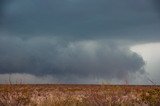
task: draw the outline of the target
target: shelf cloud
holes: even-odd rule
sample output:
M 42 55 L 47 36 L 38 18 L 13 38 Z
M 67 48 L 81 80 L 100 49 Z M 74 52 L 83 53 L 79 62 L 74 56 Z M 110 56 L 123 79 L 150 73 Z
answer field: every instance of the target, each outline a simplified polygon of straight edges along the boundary
M 145 73 L 143 67 L 145 63 L 142 58 L 142 57 L 126 48 L 123 47 L 123 45 L 118 45 L 117 43 L 109 41 L 88 41 L 64 42 L 61 39 L 53 37 L 36 37 L 27 40 L 23 40 L 19 38 L 11 37 L 0 37 L 0 74 L 15 73 L 23 73 L 32 74 L 37 76 L 52 75 L 58 77 L 62 79 L 68 77 L 68 82 L 76 81 L 73 78 L 79 78 L 84 79 L 90 77 L 94 77 L 108 79 L 121 79 L 125 78 L 129 74 L 138 72 L 142 74 Z

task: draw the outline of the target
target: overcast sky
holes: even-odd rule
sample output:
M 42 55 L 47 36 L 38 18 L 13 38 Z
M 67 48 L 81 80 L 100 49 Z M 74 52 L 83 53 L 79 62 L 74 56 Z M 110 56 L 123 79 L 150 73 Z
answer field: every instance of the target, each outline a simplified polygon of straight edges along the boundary
M 150 54 L 150 59 L 146 59 L 146 55 L 149 53 L 153 54 L 155 50 L 160 50 L 160 45 L 156 46 L 158 41 L 160 43 L 160 7 L 159 9 L 160 1 L 158 0 L 44 0 L 1 0 L 0 3 L 0 77 L 0 83 L 7 83 L 8 79 L 11 78 L 13 82 L 21 80 L 25 83 L 96 83 L 107 82 L 119 84 L 123 84 L 126 79 L 132 84 L 149 84 L 148 79 L 154 80 L 156 83 L 160 82 L 160 77 L 156 74 L 160 74 L 157 63 L 150 62 L 156 59 Z M 156 54 L 157 58 L 159 58 L 160 54 Z

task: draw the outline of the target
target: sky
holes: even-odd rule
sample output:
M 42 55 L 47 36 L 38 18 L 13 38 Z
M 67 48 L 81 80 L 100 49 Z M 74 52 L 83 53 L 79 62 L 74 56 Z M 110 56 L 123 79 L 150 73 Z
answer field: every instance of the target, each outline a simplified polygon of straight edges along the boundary
M 95 84 L 100 83 L 124 84 L 127 79 L 129 84 L 153 84 L 152 82 L 160 85 L 160 73 L 158 64 L 160 60 L 160 7 L 159 9 L 160 1 L 158 0 L 83 0 L 10 0 L 0 0 L 0 83 L 8 83 L 10 79 L 14 83 L 75 83 Z

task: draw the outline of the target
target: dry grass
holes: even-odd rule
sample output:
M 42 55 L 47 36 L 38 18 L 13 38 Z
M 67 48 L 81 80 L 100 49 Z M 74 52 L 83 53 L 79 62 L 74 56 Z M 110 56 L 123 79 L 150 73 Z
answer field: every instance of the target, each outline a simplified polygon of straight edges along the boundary
M 159 106 L 160 104 L 160 87 L 158 86 L 127 86 L 98 85 L 24 85 L 20 84 L 22 85 L 0 85 L 0 106 L 114 106 L 145 106 Z

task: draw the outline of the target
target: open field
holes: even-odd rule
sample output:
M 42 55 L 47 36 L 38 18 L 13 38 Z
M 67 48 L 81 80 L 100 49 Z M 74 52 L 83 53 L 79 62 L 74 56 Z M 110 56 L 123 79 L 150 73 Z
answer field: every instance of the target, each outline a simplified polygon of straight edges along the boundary
M 66 85 L 62 84 L 52 85 L 24 85 L 20 84 L 22 85 L 0 85 L 0 106 L 118 106 L 160 106 L 160 86 L 139 86 L 119 85 Z

